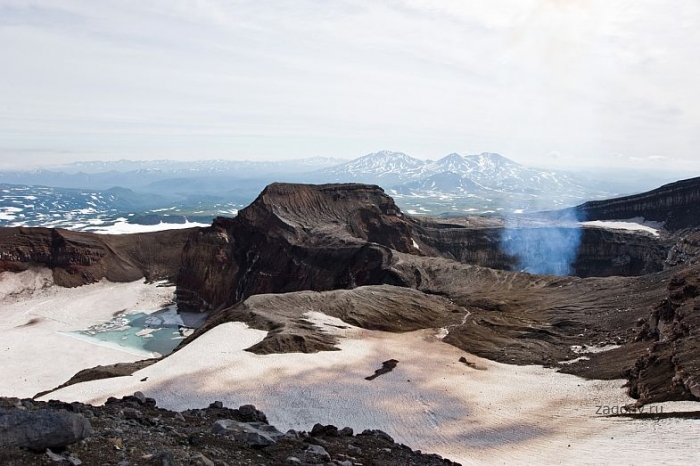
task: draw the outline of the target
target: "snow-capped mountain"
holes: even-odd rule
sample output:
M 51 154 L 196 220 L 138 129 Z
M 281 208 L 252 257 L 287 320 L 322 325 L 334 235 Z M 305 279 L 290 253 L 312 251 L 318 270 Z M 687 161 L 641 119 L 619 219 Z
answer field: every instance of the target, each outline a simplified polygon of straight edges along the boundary
M 315 173 L 318 177 L 324 178 L 329 182 L 348 182 L 352 181 L 368 183 L 375 183 L 386 186 L 408 180 L 415 179 L 423 174 L 428 163 L 424 161 L 411 157 L 404 153 L 383 150 L 379 152 L 369 154 L 354 160 L 332 167 L 320 170 Z
M 457 153 L 452 153 L 436 161 L 422 161 L 400 152 L 382 151 L 364 156 L 349 162 L 315 172 L 314 181 L 333 182 L 358 182 L 379 184 L 406 207 L 418 207 L 407 211 L 431 213 L 442 212 L 522 212 L 575 204 L 583 200 L 603 197 L 619 193 L 613 190 L 603 191 L 588 180 L 570 173 L 523 166 L 497 153 L 485 153 L 463 156 Z M 432 204 L 429 210 L 426 203 Z
M 452 171 L 444 171 L 419 180 L 407 182 L 401 185 L 390 188 L 390 193 L 409 194 L 428 194 L 432 196 L 439 196 L 445 194 L 461 194 L 466 196 L 483 195 L 492 190 L 474 181 L 468 177 Z
M 458 174 L 466 173 L 470 171 L 474 168 L 472 163 L 471 163 L 464 157 L 457 153 L 452 153 L 428 165 L 427 170 L 432 173 L 437 173 L 448 172 Z
M 430 171 L 447 171 L 459 174 L 484 187 L 494 190 L 513 192 L 532 193 L 530 194 L 559 192 L 563 194 L 584 198 L 588 190 L 583 186 L 584 182 L 571 174 L 558 171 L 526 167 L 496 153 L 482 153 L 477 155 L 460 156 L 459 154 L 451 154 L 431 165 Z
M 346 163 L 315 172 L 327 181 L 342 182 L 353 181 L 377 184 L 397 192 L 418 191 L 453 193 L 489 190 L 525 193 L 552 192 L 565 192 L 573 196 L 584 198 L 587 190 L 583 187 L 581 181 L 568 173 L 526 167 L 496 153 L 485 153 L 463 156 L 454 152 L 436 161 L 425 161 L 414 158 L 400 152 L 382 151 L 367 155 Z

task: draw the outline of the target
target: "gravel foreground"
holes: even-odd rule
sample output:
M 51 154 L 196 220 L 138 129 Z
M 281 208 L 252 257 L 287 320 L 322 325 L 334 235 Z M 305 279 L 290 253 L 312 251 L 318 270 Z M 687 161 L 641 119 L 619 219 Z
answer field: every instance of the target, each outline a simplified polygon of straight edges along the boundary
M 317 464 L 343 466 L 374 465 L 436 465 L 459 465 L 436 455 L 427 455 L 396 443 L 383 431 L 367 430 L 356 435 L 348 428 L 339 429 L 333 426 L 315 425 L 311 432 L 289 431 L 283 434 L 268 424 L 266 415 L 250 404 L 231 410 L 216 401 L 207 408 L 188 410 L 180 413 L 158 408 L 155 401 L 138 392 L 122 399 L 110 398 L 103 407 L 55 401 L 39 402 L 27 399 L 0 398 L 0 465 L 156 465 L 163 466 L 186 465 L 216 466 L 235 465 L 303 465 Z

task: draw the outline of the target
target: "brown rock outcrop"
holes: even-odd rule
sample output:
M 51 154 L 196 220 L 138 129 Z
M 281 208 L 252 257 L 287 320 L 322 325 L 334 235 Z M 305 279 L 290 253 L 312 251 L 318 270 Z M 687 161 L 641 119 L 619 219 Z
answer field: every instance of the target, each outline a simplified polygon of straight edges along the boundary
M 700 342 L 697 337 L 700 333 L 700 267 L 694 266 L 674 274 L 668 283 L 667 296 L 655 307 L 648 319 L 639 322 L 642 328 L 639 340 L 652 342 L 647 352 L 640 356 L 633 367 L 627 373 L 630 383 L 630 393 L 644 403 L 666 400 L 700 400 Z
M 0 228 L 0 271 L 23 271 L 32 266 L 44 266 L 52 269 L 55 283 L 65 287 L 73 287 L 95 282 L 104 278 L 116 282 L 127 282 L 145 278 L 151 281 L 162 279 L 173 279 L 179 269 L 181 250 L 191 230 L 175 230 L 127 235 L 105 235 L 57 229 L 25 227 Z
M 393 251 L 419 253 L 411 244 L 411 227 L 391 198 L 379 187 L 353 184 L 339 185 L 307 185 L 273 184 L 265 189 L 256 200 L 235 218 L 217 218 L 211 227 L 203 229 L 190 237 L 183 251 L 182 266 L 178 279 L 177 299 L 180 309 L 197 311 L 223 308 L 256 294 L 311 290 L 317 291 L 350 288 L 371 284 L 390 284 L 403 285 L 404 281 L 387 267 Z

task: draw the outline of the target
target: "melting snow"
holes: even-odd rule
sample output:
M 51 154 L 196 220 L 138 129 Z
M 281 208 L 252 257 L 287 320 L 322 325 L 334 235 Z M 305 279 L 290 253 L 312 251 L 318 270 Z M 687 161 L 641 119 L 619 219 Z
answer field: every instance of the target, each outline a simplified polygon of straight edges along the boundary
M 626 220 L 610 221 L 593 221 L 581 222 L 581 225 L 586 226 L 592 226 L 611 229 L 619 229 L 633 231 L 642 231 L 650 233 L 655 236 L 659 236 L 659 231 L 663 226 L 663 224 L 659 222 L 645 221 L 644 218 L 639 217 Z

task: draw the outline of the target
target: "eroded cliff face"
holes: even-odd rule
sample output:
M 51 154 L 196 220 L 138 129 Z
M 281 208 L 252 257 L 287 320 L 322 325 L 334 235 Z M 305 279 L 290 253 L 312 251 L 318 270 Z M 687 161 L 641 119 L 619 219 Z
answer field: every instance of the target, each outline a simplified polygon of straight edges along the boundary
M 379 187 L 353 184 L 337 185 L 308 185 L 272 184 L 266 188 L 256 200 L 232 219 L 217 218 L 211 227 L 202 230 L 191 236 L 183 250 L 182 265 L 177 281 L 177 298 L 180 309 L 197 311 L 217 309 L 234 304 L 256 294 L 311 290 L 318 291 L 349 288 L 371 284 L 390 284 L 403 285 L 404 281 L 388 267 L 393 251 L 418 253 L 411 243 L 411 227 L 391 198 Z
M 573 213 L 581 220 L 603 220 L 626 219 L 637 217 L 642 217 L 652 221 L 663 222 L 668 230 L 672 231 L 690 227 L 697 227 L 700 222 L 700 178 L 694 178 L 665 185 L 659 188 L 645 193 L 608 200 L 588 202 L 566 212 Z
M 177 230 L 129 235 L 105 235 L 77 232 L 60 229 L 18 227 L 16 228 L 0 228 L 0 271 L 22 271 L 33 266 L 44 266 L 52 269 L 55 283 L 60 286 L 73 287 L 95 282 L 104 278 L 116 282 L 127 282 L 145 278 L 149 280 L 174 279 L 179 269 L 179 261 L 182 248 L 191 230 Z
M 579 277 L 636 276 L 662 270 L 673 241 L 665 238 L 658 238 L 651 235 L 621 230 L 607 230 L 599 228 L 582 228 L 562 227 L 550 229 L 556 231 L 557 235 L 575 235 L 579 237 L 570 261 L 556 254 L 551 255 L 541 254 L 536 260 L 549 262 L 556 271 L 570 269 L 568 274 Z M 503 227 L 491 228 L 441 227 L 437 224 L 423 221 L 414 236 L 430 248 L 420 248 L 428 254 L 452 259 L 467 264 L 471 264 L 503 270 L 520 271 L 524 269 L 518 257 L 510 253 L 511 248 L 503 244 L 508 233 Z M 536 239 L 530 246 L 532 250 L 543 249 L 536 242 L 546 242 L 548 236 L 546 227 L 518 228 L 519 237 Z
M 637 340 L 652 342 L 647 352 L 639 357 L 634 366 L 627 373 L 630 383 L 630 393 L 641 401 L 647 403 L 663 400 L 700 400 L 700 342 L 698 338 L 700 330 L 700 267 L 694 266 L 674 274 L 668 283 L 666 298 L 656 305 L 648 318 L 638 321 L 642 331 Z

